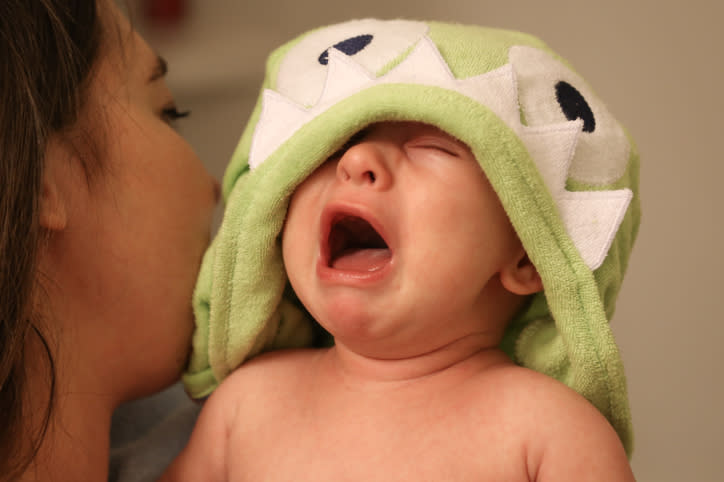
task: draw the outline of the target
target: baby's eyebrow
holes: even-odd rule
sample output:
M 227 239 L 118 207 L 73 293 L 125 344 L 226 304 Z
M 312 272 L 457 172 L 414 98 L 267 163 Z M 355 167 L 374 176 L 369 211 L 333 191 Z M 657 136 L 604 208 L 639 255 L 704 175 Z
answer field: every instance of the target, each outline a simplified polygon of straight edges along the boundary
M 366 127 L 353 134 L 348 140 L 343 147 L 348 147 L 357 143 L 358 143 L 365 138 L 368 133 L 370 129 L 370 127 Z
M 339 149 L 329 156 L 329 160 L 330 159 L 341 156 L 347 150 L 364 139 L 368 132 L 370 128 L 369 127 L 365 127 L 351 136 Z

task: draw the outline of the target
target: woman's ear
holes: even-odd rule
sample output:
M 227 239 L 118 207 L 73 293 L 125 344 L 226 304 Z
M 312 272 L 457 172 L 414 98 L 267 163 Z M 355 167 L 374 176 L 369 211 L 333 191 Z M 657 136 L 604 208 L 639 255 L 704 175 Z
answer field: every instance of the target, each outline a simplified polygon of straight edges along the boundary
M 520 295 L 528 295 L 539 292 L 543 289 L 542 281 L 535 267 L 530 260 L 525 250 L 521 247 L 514 259 L 500 271 L 500 280 L 503 287 L 512 293 Z
M 40 197 L 40 212 L 39 221 L 41 226 L 50 231 L 63 231 L 67 225 L 68 219 L 68 199 L 67 184 L 69 160 L 68 149 L 63 143 L 55 139 L 51 139 L 48 143 L 46 150 Z

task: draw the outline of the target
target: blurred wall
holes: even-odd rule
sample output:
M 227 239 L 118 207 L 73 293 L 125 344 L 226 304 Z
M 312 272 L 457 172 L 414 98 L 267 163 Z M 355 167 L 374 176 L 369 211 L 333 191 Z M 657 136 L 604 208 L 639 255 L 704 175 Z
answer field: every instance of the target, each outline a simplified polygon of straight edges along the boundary
M 263 59 L 273 47 L 307 29 L 355 17 L 399 17 L 448 20 L 521 30 L 536 34 L 569 60 L 591 84 L 637 140 L 642 159 L 641 191 L 644 214 L 640 234 L 612 325 L 623 355 L 627 371 L 636 438 L 633 466 L 638 481 L 724 481 L 724 462 L 719 452 L 724 448 L 724 388 L 722 344 L 724 340 L 724 324 L 718 308 L 724 279 L 722 253 L 724 196 L 721 185 L 724 174 L 722 155 L 724 99 L 720 85 L 724 76 L 724 31 L 721 26 L 724 4 L 713 0 L 611 1 L 524 0 L 488 1 L 370 0 L 363 2 L 272 0 L 261 2 L 234 0 L 190 0 L 191 14 L 181 26 L 157 30 L 139 22 L 139 27 L 170 64 L 169 82 L 181 108 L 193 110 L 192 118 L 181 122 L 181 129 L 214 174 L 220 177 L 255 101 L 263 73 Z

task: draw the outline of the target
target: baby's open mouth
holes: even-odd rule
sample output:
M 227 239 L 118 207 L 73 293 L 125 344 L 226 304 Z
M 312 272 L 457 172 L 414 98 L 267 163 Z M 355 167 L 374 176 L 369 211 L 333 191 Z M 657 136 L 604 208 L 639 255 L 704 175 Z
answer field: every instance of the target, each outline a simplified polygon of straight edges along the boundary
M 385 241 L 369 222 L 357 216 L 341 214 L 332 219 L 327 242 L 329 255 L 327 263 L 328 267 L 340 270 L 349 271 L 367 272 L 376 271 L 383 267 L 390 261 L 391 255 L 390 249 Z

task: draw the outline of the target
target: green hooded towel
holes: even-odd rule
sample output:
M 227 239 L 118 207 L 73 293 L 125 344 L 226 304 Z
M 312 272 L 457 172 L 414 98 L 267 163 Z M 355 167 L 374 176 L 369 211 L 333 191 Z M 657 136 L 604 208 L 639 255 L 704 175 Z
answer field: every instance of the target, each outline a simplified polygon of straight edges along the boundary
M 205 256 L 194 297 L 197 328 L 193 340 L 193 353 L 183 382 L 193 398 L 206 397 L 234 368 L 261 352 L 278 348 L 312 346 L 315 342 L 315 323 L 306 315 L 289 288 L 282 260 L 280 239 L 290 195 L 303 180 L 359 130 L 374 122 L 399 120 L 418 121 L 437 126 L 468 145 L 496 191 L 529 256 L 542 278 L 544 288 L 509 325 L 501 346 L 516 363 L 554 377 L 583 395 L 606 416 L 618 433 L 629 456 L 632 450 L 632 431 L 623 366 L 609 324 L 639 223 L 638 156 L 630 138 L 589 86 L 563 59 L 534 37 L 520 33 L 469 26 L 428 22 L 364 19 L 313 30 L 278 48 L 269 58 L 261 95 L 224 178 L 225 216 L 219 232 Z

